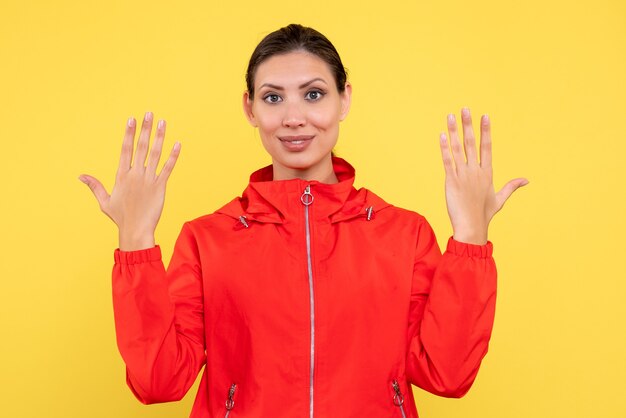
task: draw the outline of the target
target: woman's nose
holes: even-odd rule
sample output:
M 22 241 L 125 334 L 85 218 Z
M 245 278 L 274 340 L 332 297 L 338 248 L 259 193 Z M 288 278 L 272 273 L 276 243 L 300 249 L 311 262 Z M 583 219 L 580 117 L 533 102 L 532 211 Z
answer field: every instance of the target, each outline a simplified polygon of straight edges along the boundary
M 291 103 L 285 107 L 285 113 L 283 117 L 283 126 L 288 127 L 293 127 L 304 126 L 306 123 L 306 115 L 300 104 L 296 103 Z

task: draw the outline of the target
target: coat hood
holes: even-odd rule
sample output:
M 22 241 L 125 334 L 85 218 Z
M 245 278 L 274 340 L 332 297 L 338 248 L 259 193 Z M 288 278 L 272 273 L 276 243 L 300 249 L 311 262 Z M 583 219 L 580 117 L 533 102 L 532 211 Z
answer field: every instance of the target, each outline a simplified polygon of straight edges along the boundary
M 355 169 L 346 161 L 337 157 L 332 157 L 333 168 L 339 181 L 334 184 L 326 184 L 315 180 L 309 181 L 301 179 L 279 180 L 273 180 L 273 173 L 272 164 L 258 170 L 251 174 L 249 182 L 241 197 L 236 198 L 215 212 L 230 216 L 236 219 L 252 220 L 267 223 L 283 223 L 286 218 L 301 213 L 302 208 L 301 196 L 308 185 L 315 202 L 315 213 L 317 218 L 329 217 L 331 222 L 337 222 L 360 216 L 371 218 L 372 214 L 390 205 L 370 191 L 363 188 L 356 190 L 353 185 L 355 178 Z

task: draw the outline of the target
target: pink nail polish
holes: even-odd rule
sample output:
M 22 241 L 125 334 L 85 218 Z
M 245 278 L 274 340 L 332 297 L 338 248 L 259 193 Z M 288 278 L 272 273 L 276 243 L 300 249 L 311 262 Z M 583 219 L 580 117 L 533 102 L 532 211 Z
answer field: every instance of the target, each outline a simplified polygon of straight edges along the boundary
M 164 120 L 159 120 L 158 125 L 157 123 L 157 128 L 159 129 L 163 129 L 164 125 Z
M 128 127 L 133 128 L 135 125 L 135 119 L 133 117 L 129 117 L 128 121 L 127 122 Z
M 455 118 L 454 114 L 449 114 L 448 117 L 448 122 L 453 123 L 455 122 Z
M 152 112 L 146 112 L 145 117 L 145 121 L 149 121 L 148 122 L 152 120 L 153 116 Z

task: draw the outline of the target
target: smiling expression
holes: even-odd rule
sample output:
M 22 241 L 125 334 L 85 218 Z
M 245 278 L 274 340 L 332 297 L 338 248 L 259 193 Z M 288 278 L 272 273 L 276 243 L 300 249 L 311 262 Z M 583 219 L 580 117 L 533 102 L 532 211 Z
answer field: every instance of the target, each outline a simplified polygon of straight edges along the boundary
M 274 180 L 297 178 L 331 183 L 337 181 L 332 168 L 331 152 L 337 141 L 339 132 L 339 124 L 347 115 L 350 106 L 351 86 L 347 82 L 344 92 L 339 92 L 333 75 L 327 63 L 313 54 L 301 51 L 271 56 L 260 64 L 255 73 L 254 100 L 250 99 L 248 92 L 244 93 L 243 101 L 245 114 L 252 125 L 258 127 L 263 146 L 273 159 Z

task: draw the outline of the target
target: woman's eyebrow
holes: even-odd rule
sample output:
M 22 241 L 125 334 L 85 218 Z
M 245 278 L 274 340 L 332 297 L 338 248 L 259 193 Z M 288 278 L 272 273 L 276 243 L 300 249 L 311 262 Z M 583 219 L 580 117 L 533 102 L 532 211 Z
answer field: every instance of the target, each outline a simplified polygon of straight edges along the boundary
M 264 87 L 268 87 L 274 90 L 284 90 L 283 87 L 269 83 L 264 83 L 258 88 L 261 89 Z
M 327 84 L 325 80 L 321 78 L 318 77 L 311 80 L 299 86 L 299 90 L 300 89 L 304 88 L 317 81 L 321 81 L 325 84 Z M 264 83 L 258 88 L 260 89 L 264 87 L 268 87 L 275 90 L 279 90 L 281 91 L 285 89 L 281 86 L 269 83 Z
M 320 81 L 326 84 L 327 84 L 324 79 L 317 77 L 319 78 L 315 78 L 299 86 L 300 89 L 304 88 L 317 81 Z

